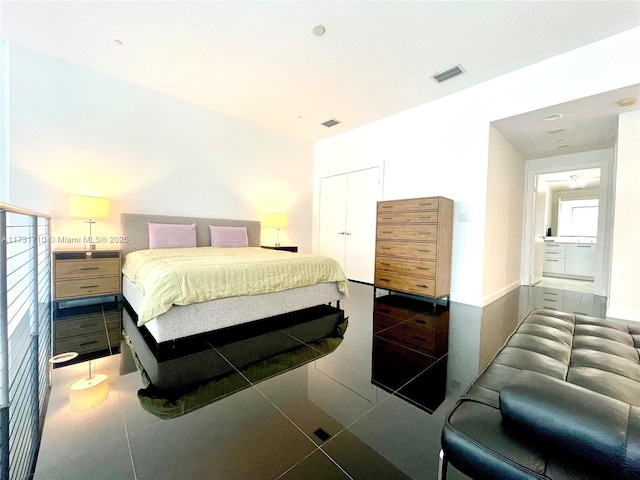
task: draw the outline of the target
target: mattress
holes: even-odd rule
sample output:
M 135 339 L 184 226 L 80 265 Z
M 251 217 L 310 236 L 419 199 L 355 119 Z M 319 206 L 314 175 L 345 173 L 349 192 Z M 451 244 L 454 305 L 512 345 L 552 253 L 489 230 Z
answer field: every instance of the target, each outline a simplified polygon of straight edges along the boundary
M 254 247 L 222 248 L 214 247 L 147 249 L 130 253 L 124 258 L 123 273 L 144 294 L 144 301 L 137 307 L 138 325 L 141 326 L 149 320 L 170 310 L 173 305 L 189 305 L 226 297 L 258 296 L 323 283 L 336 282 L 341 292 L 347 293 L 347 280 L 337 261 L 328 257 L 308 254 L 297 254 Z
M 150 320 L 144 325 L 156 341 L 160 343 L 237 325 L 319 305 L 340 301 L 345 295 L 340 292 L 336 283 L 323 283 L 315 285 L 302 287 L 283 291 L 252 296 L 229 297 L 183 306 L 173 306 L 169 311 Z M 143 301 L 143 296 L 139 289 L 125 276 L 123 276 L 123 296 L 138 315 Z

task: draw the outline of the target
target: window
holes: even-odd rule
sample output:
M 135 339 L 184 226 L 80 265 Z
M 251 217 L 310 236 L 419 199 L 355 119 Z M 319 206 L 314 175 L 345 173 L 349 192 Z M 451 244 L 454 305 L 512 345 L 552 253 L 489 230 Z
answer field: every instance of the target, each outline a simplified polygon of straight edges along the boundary
M 599 203 L 598 199 L 583 199 L 579 200 L 560 200 L 559 212 L 558 231 L 559 236 L 597 236 Z

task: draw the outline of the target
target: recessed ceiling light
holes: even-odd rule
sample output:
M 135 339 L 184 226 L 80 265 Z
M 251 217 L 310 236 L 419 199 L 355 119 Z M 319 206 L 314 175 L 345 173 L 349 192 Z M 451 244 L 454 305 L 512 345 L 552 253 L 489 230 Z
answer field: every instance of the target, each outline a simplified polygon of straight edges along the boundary
M 548 133 L 551 134 L 555 134 L 560 133 L 565 131 L 565 128 L 554 128 L 556 129 L 549 130 Z
M 317 36 L 321 36 L 325 34 L 326 30 L 325 26 L 320 24 L 315 24 L 317 25 L 313 25 L 311 28 L 312 33 Z
M 552 114 L 547 116 L 543 118 L 543 120 L 548 122 L 550 121 L 554 121 L 562 118 L 563 116 L 563 114 L 558 113 L 556 114 Z
M 630 98 L 621 99 L 618 103 L 619 106 L 621 107 L 625 107 L 630 106 L 636 103 L 636 98 L 634 97 L 628 97 Z
M 563 144 L 556 147 L 558 149 L 568 148 L 571 146 L 568 144 Z
M 113 42 L 117 45 L 123 46 L 123 42 L 121 40 L 117 39 L 113 39 Z
M 559 143 L 564 142 L 564 139 L 560 138 L 555 140 L 557 141 L 555 142 Z

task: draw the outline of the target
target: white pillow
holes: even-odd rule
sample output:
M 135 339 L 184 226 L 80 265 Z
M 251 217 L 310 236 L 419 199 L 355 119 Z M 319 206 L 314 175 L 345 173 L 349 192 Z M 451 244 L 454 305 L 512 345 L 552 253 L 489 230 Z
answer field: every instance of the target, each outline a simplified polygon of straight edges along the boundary
M 149 249 L 170 248 L 181 248 L 196 247 L 196 224 L 185 225 L 177 224 L 166 224 L 148 223 L 149 237 Z
M 216 247 L 248 247 L 248 239 L 246 227 L 237 227 L 215 226 L 210 225 L 211 241 L 211 246 Z

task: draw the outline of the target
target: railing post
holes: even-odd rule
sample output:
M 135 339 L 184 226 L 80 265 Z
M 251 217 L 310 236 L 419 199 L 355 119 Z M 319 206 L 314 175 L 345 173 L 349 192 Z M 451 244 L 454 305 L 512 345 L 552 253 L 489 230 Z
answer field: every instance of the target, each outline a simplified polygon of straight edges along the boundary
M 38 221 L 37 216 L 33 215 L 29 217 L 29 243 L 27 243 L 29 251 L 31 276 L 30 276 L 32 304 L 30 310 L 30 337 L 31 341 L 30 350 L 33 366 L 31 373 L 32 401 L 32 409 L 33 419 L 32 428 L 34 433 L 32 451 L 33 452 L 32 463 L 36 461 L 36 455 L 40 441 L 40 415 L 39 392 L 39 382 L 40 368 L 38 356 L 39 348 L 39 298 L 38 283 L 39 279 L 38 268 L 38 246 L 37 225 Z
M 8 339 L 8 316 L 7 293 L 7 247 L 6 236 L 7 226 L 6 211 L 0 207 L 0 458 L 0 480 L 9 480 L 9 405 L 10 401 L 9 392 L 9 362 Z

